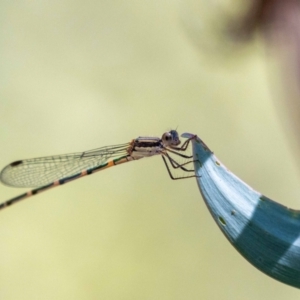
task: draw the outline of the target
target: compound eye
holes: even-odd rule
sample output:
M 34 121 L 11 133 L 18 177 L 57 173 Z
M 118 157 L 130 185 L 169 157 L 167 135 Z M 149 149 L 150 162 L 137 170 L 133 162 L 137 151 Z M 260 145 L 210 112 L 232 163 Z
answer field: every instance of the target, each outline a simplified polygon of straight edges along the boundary
M 172 141 L 172 135 L 168 132 L 167 132 L 163 134 L 162 139 L 164 141 L 168 142 Z

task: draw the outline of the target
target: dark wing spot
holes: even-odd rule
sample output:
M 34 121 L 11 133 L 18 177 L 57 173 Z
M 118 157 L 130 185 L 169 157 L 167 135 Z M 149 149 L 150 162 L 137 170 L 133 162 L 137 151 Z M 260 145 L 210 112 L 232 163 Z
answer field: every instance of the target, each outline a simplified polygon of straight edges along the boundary
M 21 160 L 13 162 L 9 165 L 12 167 L 14 167 L 19 165 L 23 163 L 23 161 Z

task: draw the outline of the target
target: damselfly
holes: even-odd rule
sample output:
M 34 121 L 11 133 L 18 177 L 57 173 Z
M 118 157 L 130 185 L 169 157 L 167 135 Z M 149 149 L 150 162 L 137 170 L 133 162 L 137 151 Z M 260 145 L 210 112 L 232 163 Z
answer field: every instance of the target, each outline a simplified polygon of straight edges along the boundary
M 94 173 L 116 165 L 146 157 L 161 155 L 170 176 L 173 180 L 187 178 L 196 177 L 196 175 L 189 175 L 181 177 L 174 177 L 170 168 L 179 169 L 185 172 L 194 172 L 194 169 L 188 169 L 186 165 L 193 162 L 192 157 L 181 153 L 187 150 L 190 140 L 197 136 L 188 139 L 180 146 L 181 142 L 177 130 L 172 130 L 163 134 L 161 138 L 157 137 L 139 137 L 128 143 L 104 147 L 84 152 L 22 160 L 15 161 L 4 168 L 0 174 L 0 181 L 4 184 L 14 187 L 37 187 L 37 188 L 6 201 L 0 204 L 0 209 L 7 207 L 19 201 L 49 189 Z M 189 160 L 187 162 L 180 164 L 169 154 L 173 154 Z

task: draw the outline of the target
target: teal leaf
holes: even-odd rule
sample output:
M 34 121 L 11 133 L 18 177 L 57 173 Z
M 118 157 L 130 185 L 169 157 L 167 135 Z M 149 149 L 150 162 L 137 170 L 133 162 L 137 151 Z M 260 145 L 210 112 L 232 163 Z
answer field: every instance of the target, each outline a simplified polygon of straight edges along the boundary
M 300 211 L 288 208 L 264 196 L 250 187 L 227 169 L 210 150 L 201 139 L 197 137 L 192 142 L 195 172 L 197 176 L 197 183 L 202 196 L 212 216 L 220 229 L 235 249 L 247 260 L 254 266 L 262 272 L 275 279 L 294 287 L 300 288 Z M 190 139 L 193 135 L 186 133 L 181 136 Z

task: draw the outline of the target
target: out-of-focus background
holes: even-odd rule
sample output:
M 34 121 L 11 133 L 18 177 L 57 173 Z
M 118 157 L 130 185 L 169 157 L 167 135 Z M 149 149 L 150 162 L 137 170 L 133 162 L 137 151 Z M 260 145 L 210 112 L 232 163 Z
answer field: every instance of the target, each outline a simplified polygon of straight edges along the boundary
M 272 100 L 272 73 L 265 59 L 265 49 L 258 38 L 235 55 L 215 56 L 209 48 L 213 41 L 208 30 L 202 29 L 196 37 L 198 11 L 209 15 L 211 9 L 192 0 L 186 1 L 77 1 L 49 1 L 2 1 L 0 5 L 0 167 L 19 159 L 81 151 L 126 142 L 140 135 L 160 136 L 166 130 L 177 128 L 179 132 L 190 132 L 198 134 L 228 168 L 257 190 L 289 207 L 300 208 L 299 167 L 289 147 L 289 136 L 282 128 Z M 255 269 L 235 251 L 222 234 L 212 219 L 201 197 L 194 179 L 174 181 L 170 180 L 161 159 L 157 157 L 118 166 L 39 195 L 2 211 L 0 215 L 0 296 L 1 300 L 32 299 L 223 299 L 299 299 L 299 292 L 295 289 L 273 280 Z M 26 190 L 0 186 L 1 202 L 19 194 Z

